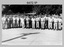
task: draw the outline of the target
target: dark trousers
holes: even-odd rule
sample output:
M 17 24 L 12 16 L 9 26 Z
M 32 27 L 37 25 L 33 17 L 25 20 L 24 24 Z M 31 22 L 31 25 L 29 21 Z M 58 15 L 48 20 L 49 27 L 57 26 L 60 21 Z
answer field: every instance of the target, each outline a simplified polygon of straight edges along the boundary
M 48 29 L 48 20 L 46 20 L 44 25 L 44 29 Z
M 30 19 L 29 24 L 29 28 L 32 28 L 32 21 Z
M 52 28 L 54 31 L 54 20 L 52 23 Z

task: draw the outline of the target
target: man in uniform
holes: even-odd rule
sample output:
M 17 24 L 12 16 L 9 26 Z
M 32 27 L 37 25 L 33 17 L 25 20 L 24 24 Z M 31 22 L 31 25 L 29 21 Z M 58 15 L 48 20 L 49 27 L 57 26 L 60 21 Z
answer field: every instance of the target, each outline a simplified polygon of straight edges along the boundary
M 19 27 L 19 17 L 18 16 L 16 17 L 17 21 L 17 27 Z
M 15 16 L 15 28 L 17 28 L 17 18 L 16 17 L 18 16 Z
M 22 15 L 20 18 L 21 22 L 20 20 L 20 25 L 23 29 L 25 27 L 24 22 L 24 17 Z
M 31 18 L 32 22 L 32 28 L 35 29 L 35 18 L 33 17 Z
M 20 27 L 21 20 L 19 15 L 19 17 L 19 29 Z
M 11 28 L 12 28 L 13 20 L 12 15 L 10 15 L 9 26 Z
M 32 17 L 33 16 L 29 16 L 29 28 L 32 28 L 32 19 L 31 21 Z
M 5 25 L 6 19 L 5 14 L 2 18 L 2 24 L 3 30 L 5 28 L 6 24 Z
M 48 29 L 52 29 L 52 20 L 53 22 L 52 16 L 49 16 L 48 19 Z
M 57 22 L 57 17 L 52 18 L 54 19 L 54 30 L 57 30 L 57 24 L 58 20 Z
M 41 17 L 41 29 L 44 29 L 44 24 L 45 22 L 43 14 Z
M 58 30 L 62 30 L 62 19 L 60 17 L 56 18 L 58 19 Z
M 40 19 L 38 15 L 37 14 L 36 21 L 36 28 L 39 29 L 39 23 Z
M 15 26 L 15 19 L 16 19 L 14 14 L 13 17 L 13 29 Z
M 45 14 L 44 18 L 45 22 L 44 27 L 44 29 L 48 29 L 48 18 Z
M 26 28 L 29 28 L 29 17 L 27 15 L 26 22 Z

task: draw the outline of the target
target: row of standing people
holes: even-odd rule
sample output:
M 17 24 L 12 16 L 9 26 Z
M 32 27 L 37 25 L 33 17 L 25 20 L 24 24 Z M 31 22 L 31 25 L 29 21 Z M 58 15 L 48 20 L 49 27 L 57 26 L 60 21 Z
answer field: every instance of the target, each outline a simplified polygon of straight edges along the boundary
M 3 23 L 3 27 L 8 28 L 31 28 L 36 29 L 34 28 L 39 29 L 57 29 L 61 28 L 61 29 L 63 28 L 58 26 L 61 26 L 62 25 L 62 19 L 61 19 L 57 17 L 48 16 L 50 17 L 43 16 L 45 17 L 41 16 L 36 16 L 32 17 L 31 15 L 31 17 L 25 16 L 20 17 L 22 16 L 18 17 L 19 16 L 11 16 L 9 17 L 2 17 L 4 25 Z M 60 25 L 60 24 L 61 24 L 61 25 Z

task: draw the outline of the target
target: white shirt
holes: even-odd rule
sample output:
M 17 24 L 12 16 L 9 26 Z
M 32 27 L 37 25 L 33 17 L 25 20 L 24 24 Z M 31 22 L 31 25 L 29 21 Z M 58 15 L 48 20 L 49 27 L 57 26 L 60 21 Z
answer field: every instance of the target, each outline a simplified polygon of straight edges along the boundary
M 16 17 L 17 21 L 18 24 L 19 18 L 20 17 Z
M 2 17 L 2 22 L 5 23 L 6 19 L 6 17 Z
M 58 19 L 54 17 L 54 19 L 53 17 L 55 23 L 56 21 L 57 23 Z
M 58 18 L 58 21 L 61 22 L 62 22 L 62 19 Z
M 39 16 L 37 19 L 36 17 L 36 21 L 39 21 L 40 20 Z
M 28 17 L 26 18 L 27 24 L 29 22 L 29 18 Z
M 45 20 L 43 16 L 41 19 L 41 21 L 44 21 Z
M 48 16 L 48 21 L 51 22 L 52 22 L 53 19 L 49 17 Z
M 47 19 L 49 18 L 45 16 L 44 19 L 48 20 Z
M 31 22 L 35 22 L 35 18 L 30 19 L 33 21 Z
M 15 23 L 15 19 L 17 18 L 13 17 L 13 23 Z
M 23 22 L 24 24 L 24 19 L 22 18 L 20 18 L 22 24 Z

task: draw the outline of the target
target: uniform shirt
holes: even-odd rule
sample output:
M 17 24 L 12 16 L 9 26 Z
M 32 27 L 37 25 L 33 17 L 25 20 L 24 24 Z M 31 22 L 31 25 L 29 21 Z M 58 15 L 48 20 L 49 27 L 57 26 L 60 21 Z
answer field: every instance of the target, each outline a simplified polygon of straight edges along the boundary
M 33 18 L 31 19 L 34 24 L 35 22 L 35 18 Z
M 27 16 L 26 21 L 28 24 L 29 22 L 29 18 Z
M 62 19 L 58 18 L 58 21 L 61 22 L 62 22 Z
M 48 18 L 48 22 L 52 22 L 53 19 L 49 17 Z
M 15 23 L 15 19 L 17 18 L 13 17 L 13 23 Z
M 20 18 L 22 24 L 23 23 L 24 25 L 24 18 Z
M 37 23 L 40 19 L 39 16 L 38 18 L 36 18 Z
M 45 16 L 44 19 L 47 20 L 48 20 L 48 17 Z
M 41 19 L 41 21 L 44 21 L 45 20 L 43 16 Z
M 54 17 L 51 19 L 54 19 L 54 22 L 57 22 L 58 20 L 58 19 Z
M 5 23 L 6 19 L 6 17 L 2 17 L 2 22 Z
M 19 17 L 16 17 L 17 21 L 18 24 L 19 21 Z

